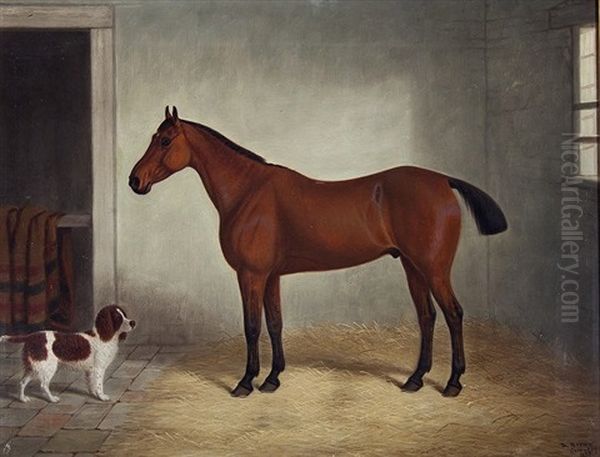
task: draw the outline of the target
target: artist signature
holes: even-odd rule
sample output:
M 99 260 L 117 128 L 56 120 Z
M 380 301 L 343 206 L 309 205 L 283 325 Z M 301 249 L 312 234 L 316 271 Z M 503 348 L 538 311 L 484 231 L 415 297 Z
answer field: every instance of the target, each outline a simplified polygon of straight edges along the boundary
M 599 455 L 599 449 L 597 445 L 591 442 L 561 442 L 561 447 L 569 450 L 570 455 L 581 457 L 591 457 Z

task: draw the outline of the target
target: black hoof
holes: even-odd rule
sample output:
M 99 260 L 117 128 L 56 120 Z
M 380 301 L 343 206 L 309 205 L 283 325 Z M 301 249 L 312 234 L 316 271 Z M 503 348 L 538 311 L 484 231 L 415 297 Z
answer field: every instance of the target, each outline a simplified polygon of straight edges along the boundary
M 462 385 L 460 383 L 458 384 L 451 384 L 449 383 L 444 390 L 442 394 L 445 397 L 454 397 L 458 396 L 462 389 Z
M 280 384 L 279 380 L 272 381 L 266 380 L 265 380 L 263 384 L 259 387 L 259 390 L 263 393 L 270 393 L 274 392 L 279 388 Z
M 253 387 L 243 386 L 242 384 L 238 384 L 235 389 L 231 392 L 231 396 L 233 397 L 240 398 L 246 397 L 253 391 Z
M 408 393 L 416 392 L 422 388 L 423 384 L 422 380 L 415 380 L 411 378 L 409 378 L 405 384 L 401 386 L 401 390 L 405 392 L 410 392 Z

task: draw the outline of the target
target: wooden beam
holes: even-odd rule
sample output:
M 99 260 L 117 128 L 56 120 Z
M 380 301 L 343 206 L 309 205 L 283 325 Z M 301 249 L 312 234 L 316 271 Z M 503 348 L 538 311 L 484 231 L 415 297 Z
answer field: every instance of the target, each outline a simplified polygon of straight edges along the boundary
M 92 226 L 92 220 L 91 215 L 85 214 L 67 214 L 59 219 L 57 226 L 60 228 L 88 228 Z
M 599 137 L 597 136 L 586 136 L 582 137 L 575 137 L 573 141 L 577 143 L 595 144 L 599 143 Z
M 35 28 L 42 28 L 46 29 L 59 28 L 77 28 L 81 29 L 100 28 L 109 28 L 113 27 L 113 9 L 109 6 L 36 6 L 0 6 L 0 28 L 13 28 L 17 29 L 24 28 L 30 29 Z
M 97 310 L 108 303 L 116 302 L 116 224 L 115 183 L 114 114 L 114 67 L 113 30 L 105 28 L 90 30 L 91 44 L 92 108 L 92 161 L 93 183 L 93 249 L 94 305 Z

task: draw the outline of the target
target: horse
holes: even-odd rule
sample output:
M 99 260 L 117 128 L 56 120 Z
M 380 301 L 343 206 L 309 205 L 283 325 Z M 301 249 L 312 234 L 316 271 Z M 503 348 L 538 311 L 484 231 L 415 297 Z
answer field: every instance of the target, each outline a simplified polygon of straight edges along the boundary
M 416 309 L 421 336 L 420 353 L 416 369 L 401 387 L 405 392 L 417 392 L 423 385 L 423 376 L 431 369 L 433 335 L 436 312 L 431 296 L 435 299 L 443 314 L 450 331 L 452 353 L 451 374 L 442 395 L 456 397 L 462 389 L 460 378 L 466 368 L 462 333 L 463 311 L 452 288 L 450 275 L 461 228 L 461 210 L 453 189 L 461 195 L 473 216 L 481 235 L 491 235 L 507 230 L 507 221 L 500 207 L 489 195 L 467 182 L 433 171 L 412 166 L 402 166 L 345 181 L 324 181 L 312 179 L 284 166 L 268 163 L 264 158 L 234 142 L 207 126 L 179 118 L 176 106 L 170 111 L 167 105 L 164 119 L 154 134 L 146 151 L 130 172 L 129 185 L 136 194 L 146 195 L 156 183 L 187 167 L 193 168 L 198 174 L 219 215 L 219 241 L 226 261 L 236 272 L 242 299 L 247 358 L 245 373 L 230 395 L 244 398 L 253 391 L 252 381 L 260 373 L 258 344 L 263 308 L 273 354 L 271 371 L 258 389 L 262 392 L 274 392 L 280 385 L 279 377 L 285 368 L 280 297 L 280 276 L 288 274 L 346 268 L 369 262 L 386 255 L 400 259 L 406 273 L 410 293 Z

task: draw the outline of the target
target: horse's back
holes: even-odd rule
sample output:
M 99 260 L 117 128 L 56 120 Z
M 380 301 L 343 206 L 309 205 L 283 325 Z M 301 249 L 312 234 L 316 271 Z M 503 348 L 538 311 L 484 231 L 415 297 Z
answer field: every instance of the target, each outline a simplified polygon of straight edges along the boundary
M 272 187 L 276 196 L 278 221 L 285 233 L 286 247 L 290 254 L 312 259 L 312 268 L 340 268 L 372 260 L 384 254 L 410 248 L 405 240 L 415 237 L 428 238 L 426 234 L 427 224 L 439 225 L 439 218 L 444 212 L 443 206 L 456 201 L 444 175 L 429 170 L 406 166 L 391 169 L 358 178 L 341 181 L 319 181 L 304 176 L 291 170 L 283 169 L 280 176 L 272 176 Z

